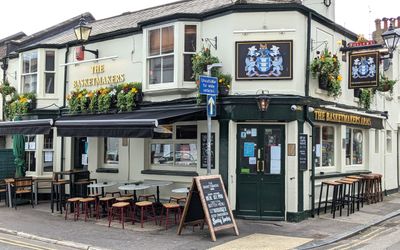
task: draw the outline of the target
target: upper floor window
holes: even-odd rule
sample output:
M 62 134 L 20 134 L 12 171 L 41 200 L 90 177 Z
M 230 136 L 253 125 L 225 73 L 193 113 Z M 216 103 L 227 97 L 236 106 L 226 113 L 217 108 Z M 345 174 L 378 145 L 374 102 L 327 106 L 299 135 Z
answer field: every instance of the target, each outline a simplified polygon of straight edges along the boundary
M 23 53 L 22 57 L 23 59 L 22 80 L 23 88 L 23 92 L 26 93 L 34 92 L 35 94 L 37 91 L 37 80 L 38 60 L 38 56 L 37 51 L 33 51 L 31 52 Z
M 155 84 L 173 82 L 174 80 L 174 26 L 161 27 L 163 28 L 154 29 L 149 31 L 148 41 L 149 41 L 148 47 L 149 49 L 148 54 L 149 80 L 149 84 Z
M 54 94 L 55 92 L 54 87 L 55 89 L 55 51 L 45 51 L 45 73 L 44 71 L 45 77 L 45 93 L 48 94 Z
M 345 138 L 346 146 L 346 165 L 359 165 L 363 164 L 363 138 L 364 140 L 363 131 L 361 130 L 347 127 L 346 130 L 346 140 Z
M 196 52 L 197 34 L 197 26 L 195 25 L 185 25 L 184 36 L 184 81 L 194 81 L 193 71 L 192 66 L 192 57 L 195 53 Z

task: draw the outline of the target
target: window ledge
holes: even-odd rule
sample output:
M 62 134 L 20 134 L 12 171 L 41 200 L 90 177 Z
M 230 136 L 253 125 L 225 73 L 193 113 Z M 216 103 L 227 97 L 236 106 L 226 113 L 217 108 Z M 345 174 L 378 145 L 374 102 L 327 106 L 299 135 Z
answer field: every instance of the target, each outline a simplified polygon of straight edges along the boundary
M 95 172 L 100 173 L 119 173 L 119 170 L 116 168 L 99 168 L 95 170 L 97 171 Z
M 148 169 L 146 170 L 142 170 L 141 173 L 144 174 L 164 175 L 184 176 L 198 176 L 198 173 L 193 171 L 178 171 L 164 170 L 160 170 Z
M 315 93 L 318 94 L 326 94 L 327 96 L 328 92 L 327 90 L 322 90 L 324 89 L 317 88 L 316 90 L 315 88 Z
M 322 172 L 318 173 L 315 175 L 315 179 L 323 179 L 328 178 L 341 177 L 349 175 L 353 175 L 366 174 L 371 173 L 371 171 L 365 170 L 358 170 L 360 171 L 355 171 L 337 172 L 332 172 L 326 173 Z

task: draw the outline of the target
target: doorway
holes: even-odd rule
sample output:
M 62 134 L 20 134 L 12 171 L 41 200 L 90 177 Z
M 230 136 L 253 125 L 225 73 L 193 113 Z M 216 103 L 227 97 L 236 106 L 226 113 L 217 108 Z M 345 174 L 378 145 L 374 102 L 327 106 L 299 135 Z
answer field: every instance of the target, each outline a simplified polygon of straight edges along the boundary
M 87 137 L 73 137 L 74 143 L 73 142 L 74 148 L 74 155 L 73 168 L 76 169 L 87 169 L 88 161 L 88 146 Z
M 237 192 L 236 213 L 238 217 L 273 220 L 284 220 L 285 216 L 285 184 L 284 180 L 285 172 L 285 131 L 284 125 L 259 125 L 248 124 L 246 125 L 238 125 L 237 140 Z

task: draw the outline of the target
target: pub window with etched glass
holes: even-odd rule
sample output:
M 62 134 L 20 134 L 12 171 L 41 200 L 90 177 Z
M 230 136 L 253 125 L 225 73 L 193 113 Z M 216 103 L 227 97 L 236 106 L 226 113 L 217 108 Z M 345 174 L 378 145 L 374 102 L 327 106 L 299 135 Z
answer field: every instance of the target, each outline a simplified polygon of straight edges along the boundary
M 165 27 L 149 30 L 148 35 L 148 51 L 147 55 L 148 67 L 148 72 L 149 84 L 170 83 L 174 81 L 174 25 Z
M 22 81 L 23 93 L 37 93 L 37 81 L 38 59 L 38 55 L 37 51 L 33 51 L 31 52 L 26 52 L 22 54 L 22 61 L 23 59 L 22 68 Z
M 316 167 L 330 167 L 335 165 L 335 128 L 332 126 L 316 126 Z
M 24 135 L 25 145 L 25 165 L 26 171 L 31 172 L 35 172 L 36 170 L 36 136 L 34 135 L 26 135 L 25 137 Z
M 154 134 L 150 143 L 150 165 L 155 168 L 161 168 L 181 170 L 190 170 L 197 166 L 198 153 L 197 150 L 197 125 L 163 125 L 154 129 Z
M 351 128 L 347 127 L 346 130 L 345 144 L 346 152 L 346 165 L 359 165 L 363 164 L 363 145 L 364 137 L 363 130 L 354 128 Z
M 107 137 L 108 138 L 104 138 L 104 164 L 108 164 L 115 165 L 119 163 L 119 138 L 115 138 Z
M 44 136 L 43 153 L 43 172 L 52 172 L 53 170 L 54 159 L 53 138 L 53 130 L 50 130 L 49 134 L 45 134 Z
M 44 73 L 45 83 L 45 94 L 54 94 L 55 92 L 55 51 L 45 51 L 45 69 Z
M 184 81 L 194 81 L 194 76 L 192 66 L 192 56 L 196 53 L 197 33 L 197 26 L 195 25 L 185 25 L 184 32 L 184 54 L 183 52 L 184 60 Z

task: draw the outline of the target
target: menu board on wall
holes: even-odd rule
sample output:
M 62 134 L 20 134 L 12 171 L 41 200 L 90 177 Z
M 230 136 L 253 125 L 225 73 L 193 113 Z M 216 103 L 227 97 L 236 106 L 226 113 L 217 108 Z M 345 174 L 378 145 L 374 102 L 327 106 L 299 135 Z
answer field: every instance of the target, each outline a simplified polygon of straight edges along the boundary
M 201 133 L 201 168 L 207 168 L 207 133 Z M 211 133 L 211 169 L 215 169 L 215 133 Z
M 303 170 L 303 171 L 308 169 L 308 160 L 307 156 L 308 148 L 308 141 L 307 134 L 299 134 L 299 138 L 298 143 L 299 143 L 298 150 L 298 162 L 299 170 Z

